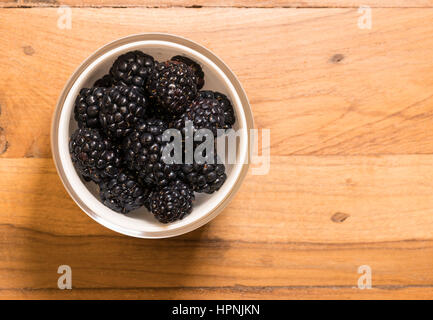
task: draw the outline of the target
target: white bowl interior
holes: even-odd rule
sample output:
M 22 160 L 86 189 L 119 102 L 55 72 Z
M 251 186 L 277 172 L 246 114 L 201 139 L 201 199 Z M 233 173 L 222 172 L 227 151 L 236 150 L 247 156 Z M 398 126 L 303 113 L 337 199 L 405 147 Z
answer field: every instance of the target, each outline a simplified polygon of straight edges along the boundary
M 63 106 L 59 122 L 58 139 L 59 155 L 68 181 L 77 195 L 97 217 L 91 216 L 100 223 L 113 230 L 132 236 L 154 238 L 174 236 L 190 231 L 200 226 L 200 220 L 206 219 L 230 193 L 241 172 L 242 166 L 247 161 L 248 145 L 247 128 L 245 114 L 238 95 L 229 80 L 219 68 L 210 60 L 203 55 L 185 46 L 166 41 L 145 40 L 128 43 L 105 53 L 88 66 L 77 79 L 68 93 Z M 96 80 L 108 72 L 111 65 L 118 56 L 132 50 L 140 50 L 153 56 L 159 61 L 167 60 L 175 55 L 182 55 L 190 57 L 201 65 L 205 74 L 205 83 L 204 90 L 210 90 L 222 92 L 228 96 L 234 107 L 236 115 L 236 122 L 233 130 L 240 130 L 239 142 L 237 146 L 237 164 L 226 164 L 227 180 L 218 192 L 211 195 L 196 193 L 193 212 L 182 220 L 169 224 L 160 224 L 144 207 L 125 215 L 115 212 L 105 206 L 99 201 L 98 188 L 93 182 L 86 182 L 80 178 L 73 166 L 69 153 L 69 148 L 68 144 L 70 135 L 78 127 L 73 116 L 74 100 L 82 87 L 91 87 Z M 192 229 L 190 225 L 196 225 Z

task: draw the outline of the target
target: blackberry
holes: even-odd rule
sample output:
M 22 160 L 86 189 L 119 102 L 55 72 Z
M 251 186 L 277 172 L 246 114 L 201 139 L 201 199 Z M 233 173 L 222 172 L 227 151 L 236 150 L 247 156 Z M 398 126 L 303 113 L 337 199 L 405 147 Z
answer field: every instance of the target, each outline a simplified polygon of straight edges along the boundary
M 204 73 L 200 65 L 196 62 L 189 58 L 182 56 L 178 55 L 173 57 L 169 60 L 175 61 L 182 62 L 191 67 L 195 74 L 197 79 L 197 89 L 200 90 L 204 85 Z
M 129 134 L 134 128 L 136 123 L 145 116 L 147 104 L 148 104 L 143 91 L 137 87 L 116 86 L 111 88 L 106 89 L 105 94 L 101 102 L 101 106 L 99 114 L 99 118 L 100 124 L 104 132 L 109 136 L 115 138 L 120 138 Z
M 161 187 L 168 185 L 172 181 L 178 178 L 178 173 L 180 169 L 180 164 L 167 164 L 160 158 L 157 162 L 148 164 L 143 171 L 138 171 L 138 176 L 140 180 L 143 184 Z
M 194 161 L 194 164 L 183 164 L 181 167 L 181 174 L 178 175 L 196 192 L 210 194 L 219 190 L 224 183 L 227 177 L 224 164 L 218 163 L 218 158 L 219 157 L 215 156 L 213 164 L 209 163 L 200 164 Z
M 224 111 L 224 124 L 223 128 L 226 129 L 231 129 L 236 120 L 233 107 L 230 101 L 227 97 L 227 96 L 219 92 L 215 92 L 207 90 L 204 90 L 199 93 L 202 98 L 212 98 L 218 100 L 219 103 L 221 107 Z
M 103 204 L 113 210 L 124 214 L 141 207 L 147 199 L 149 191 L 145 189 L 139 184 L 134 176 L 126 172 L 121 172 L 116 176 L 99 184 L 100 192 L 100 196 Z
M 156 64 L 154 71 L 147 81 L 146 88 L 150 97 L 156 100 L 158 104 L 165 108 L 166 111 L 173 114 L 180 114 L 185 110 L 185 106 L 197 96 L 197 79 L 192 69 L 184 63 L 176 61 L 167 61 L 165 62 Z
M 107 74 L 101 78 L 97 80 L 96 81 L 93 86 L 94 87 L 98 87 L 107 88 L 111 87 L 114 83 L 114 81 L 111 75 Z
M 90 89 L 86 88 L 82 88 L 80 92 L 75 101 L 74 113 L 74 117 L 77 122 L 79 127 L 95 128 L 99 128 L 99 120 L 100 103 L 102 99 L 105 92 L 105 88 L 94 88 Z
M 162 155 L 163 147 L 168 143 L 163 141 L 163 133 L 168 127 L 167 123 L 162 120 L 156 119 L 147 119 L 139 123 L 133 132 L 124 139 L 122 147 L 124 152 L 125 162 L 129 169 L 138 173 L 138 175 L 143 184 L 148 185 L 161 187 L 176 179 L 179 165 L 175 164 L 165 164 Z
M 221 106 L 218 100 L 214 98 L 208 98 L 198 97 L 189 105 L 185 111 L 178 119 L 173 122 L 173 127 L 181 131 L 185 126 L 185 121 L 191 120 L 195 130 L 204 129 L 210 129 L 216 138 L 219 129 L 224 128 L 225 124 L 225 120 L 224 111 Z
M 98 130 L 86 128 L 78 128 L 72 135 L 70 139 L 69 147 L 72 161 L 78 172 L 87 180 L 91 180 L 97 183 L 102 181 L 103 179 L 113 177 L 118 174 L 121 161 L 117 150 L 108 139 L 101 136 Z
M 131 86 L 130 85 L 141 87 L 145 87 L 144 86 L 149 76 L 153 71 L 155 62 L 153 57 L 144 53 L 140 51 L 136 50 L 124 54 L 118 57 L 113 64 L 110 70 L 110 74 L 116 84 Z
M 168 223 L 183 219 L 187 215 L 191 213 L 192 209 L 192 203 L 195 198 L 192 190 L 185 184 L 178 180 L 171 184 L 158 190 L 152 192 L 149 197 L 149 201 L 146 202 L 146 206 L 151 212 L 157 220 L 163 223 Z

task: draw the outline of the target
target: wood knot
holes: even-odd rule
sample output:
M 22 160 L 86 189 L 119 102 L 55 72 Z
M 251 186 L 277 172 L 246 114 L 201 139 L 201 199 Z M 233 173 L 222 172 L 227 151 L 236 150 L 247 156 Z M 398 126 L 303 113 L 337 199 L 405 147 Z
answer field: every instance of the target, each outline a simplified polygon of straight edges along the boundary
M 333 55 L 330 59 L 330 62 L 336 64 L 340 62 L 345 58 L 343 54 L 337 54 Z
M 341 223 L 345 221 L 350 215 L 342 212 L 337 212 L 331 216 L 331 220 L 336 223 Z
M 9 143 L 6 139 L 5 135 L 4 134 L 4 130 L 1 126 L 0 129 L 0 155 L 4 154 L 8 149 L 9 145 Z
M 31 46 L 24 46 L 23 49 L 24 54 L 31 56 L 35 53 L 35 51 L 33 47 Z

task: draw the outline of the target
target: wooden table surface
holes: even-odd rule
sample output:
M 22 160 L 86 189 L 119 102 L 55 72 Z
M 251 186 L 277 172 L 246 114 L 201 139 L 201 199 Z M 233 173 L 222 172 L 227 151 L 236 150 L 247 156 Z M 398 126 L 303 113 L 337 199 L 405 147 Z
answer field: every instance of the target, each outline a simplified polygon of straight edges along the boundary
M 433 298 L 433 23 L 433 0 L 309 0 L 303 1 L 281 0 L 161 0 L 120 2 L 113 0 L 0 0 L 0 297 L 25 299 L 56 298 L 238 299 L 362 298 Z M 108 230 L 87 217 L 66 193 L 53 165 L 49 141 L 51 117 L 58 97 L 67 79 L 78 65 L 97 48 L 117 38 L 140 32 L 167 32 L 187 37 L 209 48 L 228 64 L 239 78 L 249 96 L 257 128 L 271 128 L 271 165 L 269 174 L 261 176 L 249 174 L 232 203 L 212 222 L 196 231 L 173 239 L 149 240 L 130 238 Z M 72 290 L 58 290 L 59 265 L 69 265 L 72 269 Z M 372 289 L 358 289 L 358 268 L 363 265 L 371 266 Z M 358 28 L 359 5 L 370 6 L 372 15 L 372 29 Z M 71 29 L 57 27 L 62 5 L 72 6 Z

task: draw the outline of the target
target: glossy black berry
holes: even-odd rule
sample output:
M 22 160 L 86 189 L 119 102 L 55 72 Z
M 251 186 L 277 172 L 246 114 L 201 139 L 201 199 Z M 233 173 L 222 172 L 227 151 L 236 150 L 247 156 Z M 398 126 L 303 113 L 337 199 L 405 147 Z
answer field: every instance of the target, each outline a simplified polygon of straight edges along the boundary
M 100 104 L 105 93 L 105 89 L 97 87 L 98 88 L 90 88 L 92 89 L 85 88 L 81 89 L 80 92 L 75 101 L 74 112 L 74 117 L 77 122 L 79 127 L 95 128 L 99 128 L 99 118 Z
M 191 67 L 197 79 L 197 89 L 200 90 L 204 85 L 204 73 L 201 67 L 198 63 L 187 57 L 178 55 L 173 57 L 169 60 L 182 62 Z
M 193 191 L 185 184 L 180 181 L 175 181 L 169 185 L 154 191 L 149 195 L 149 200 L 146 204 L 146 206 L 159 222 L 168 223 L 183 219 L 187 215 L 191 213 L 192 209 L 192 203 L 195 197 Z
M 105 93 L 101 102 L 101 106 L 99 114 L 99 119 L 102 130 L 109 136 L 115 138 L 121 138 L 131 133 L 136 124 L 139 120 L 143 119 L 146 113 L 147 103 L 147 99 L 144 95 L 143 91 L 137 87 L 116 86 L 111 88 L 106 89 Z
M 101 199 L 104 205 L 117 212 L 124 213 L 124 214 L 143 206 L 149 194 L 149 191 L 141 186 L 138 182 L 135 176 L 127 172 L 122 172 L 111 179 L 103 181 L 99 185 Z
M 185 111 L 178 119 L 174 121 L 173 127 L 181 131 L 185 126 L 186 121 L 191 121 L 193 126 L 196 131 L 200 129 L 206 129 L 211 130 L 215 138 L 219 132 L 218 129 L 223 129 L 225 126 L 225 118 L 224 111 L 218 100 L 214 98 L 208 98 L 198 97 L 192 101 Z
M 193 100 L 197 95 L 197 79 L 192 68 L 181 62 L 175 61 L 168 61 L 161 63 L 157 63 L 154 71 L 147 81 L 146 88 L 149 95 L 156 100 L 159 105 L 165 108 L 166 112 L 173 114 L 181 114 L 185 109 L 189 102 Z
M 219 190 L 226 180 L 227 176 L 225 172 L 225 168 L 224 164 L 218 162 L 218 157 L 215 156 L 213 163 L 207 163 L 199 164 L 195 160 L 193 164 L 183 164 L 179 175 L 195 192 L 211 194 Z
M 133 132 L 124 139 L 122 147 L 124 152 L 125 162 L 130 170 L 136 172 L 143 184 L 153 186 L 161 187 L 176 179 L 179 165 L 173 164 L 166 164 L 163 155 L 163 149 L 167 142 L 163 141 L 163 133 L 168 127 L 167 123 L 162 120 L 154 119 L 147 119 L 139 123 Z
M 219 92 L 215 92 L 207 90 L 202 90 L 204 91 L 200 91 L 199 95 L 203 98 L 216 99 L 219 103 L 221 107 L 224 111 L 224 124 L 223 128 L 226 129 L 231 129 L 234 124 L 236 120 L 234 110 L 232 105 L 230 101 L 227 96 Z
M 97 129 L 79 128 L 71 135 L 69 146 L 72 161 L 78 172 L 87 180 L 91 180 L 98 183 L 104 179 L 114 177 L 118 174 L 121 163 L 120 157 L 116 147 L 111 144 L 110 140 L 100 135 Z
M 131 85 L 143 88 L 149 76 L 153 71 L 155 62 L 153 57 L 142 52 L 137 50 L 126 53 L 118 57 L 113 64 L 110 70 L 110 74 L 116 84 L 131 86 Z

